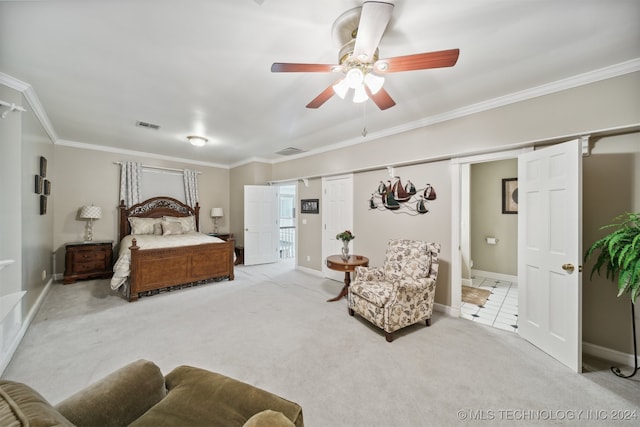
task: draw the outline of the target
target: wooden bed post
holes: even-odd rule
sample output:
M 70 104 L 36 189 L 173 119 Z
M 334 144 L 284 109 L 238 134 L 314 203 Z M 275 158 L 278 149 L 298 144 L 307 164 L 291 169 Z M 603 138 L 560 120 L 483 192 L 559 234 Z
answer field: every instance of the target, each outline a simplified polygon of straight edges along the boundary
M 140 248 L 137 245 L 137 241 L 134 237 L 132 240 L 132 246 L 129 247 L 130 251 L 130 266 L 129 289 L 129 302 L 137 301 L 138 299 L 137 285 L 138 277 L 138 252 Z

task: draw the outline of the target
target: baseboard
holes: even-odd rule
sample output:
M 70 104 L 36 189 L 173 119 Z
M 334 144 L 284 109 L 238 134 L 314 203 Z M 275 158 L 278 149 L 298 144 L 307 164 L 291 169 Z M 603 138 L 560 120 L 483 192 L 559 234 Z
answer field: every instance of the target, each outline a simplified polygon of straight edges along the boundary
M 36 302 L 27 315 L 22 323 L 21 327 L 15 337 L 12 341 L 6 353 L 2 354 L 2 360 L 0 360 L 0 375 L 4 374 L 5 370 L 12 359 L 15 352 L 29 327 L 39 310 L 46 296 L 50 290 L 54 279 L 50 279 L 43 289 Z
M 443 313 L 452 317 L 460 317 L 460 310 L 459 308 L 455 308 L 441 304 L 437 303 L 434 303 L 434 307 L 433 309 L 438 312 Z
M 318 270 L 312 269 L 307 267 L 303 267 L 298 265 L 296 265 L 296 270 L 298 270 L 311 275 L 318 277 L 324 277 L 323 272 Z
M 612 362 L 616 364 L 627 366 L 635 367 L 634 359 L 634 355 L 632 354 L 622 352 L 586 342 L 583 342 L 582 346 L 583 352 L 592 356 Z M 638 357 L 638 363 L 640 366 L 640 357 Z
M 500 273 L 490 272 L 480 270 L 472 269 L 471 272 L 472 276 L 478 276 L 503 281 L 513 282 L 517 282 L 517 276 L 513 275 L 509 275 Z
M 473 283 L 472 284 L 472 279 L 461 279 L 461 284 L 462 286 L 466 286 L 471 287 Z

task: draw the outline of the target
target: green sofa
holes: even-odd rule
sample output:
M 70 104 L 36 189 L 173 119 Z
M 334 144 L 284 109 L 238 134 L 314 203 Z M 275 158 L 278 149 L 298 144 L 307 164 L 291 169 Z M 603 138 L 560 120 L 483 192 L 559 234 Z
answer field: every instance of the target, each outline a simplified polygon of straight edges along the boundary
M 254 427 L 303 427 L 302 407 L 295 403 L 253 386 L 207 370 L 186 366 L 178 366 L 165 377 L 154 363 L 144 360 L 139 360 L 122 368 L 64 400 L 55 406 L 50 405 L 40 394 L 25 384 L 0 379 L 0 426 L 125 426 L 146 427 L 216 426 L 225 427 L 235 426 Z

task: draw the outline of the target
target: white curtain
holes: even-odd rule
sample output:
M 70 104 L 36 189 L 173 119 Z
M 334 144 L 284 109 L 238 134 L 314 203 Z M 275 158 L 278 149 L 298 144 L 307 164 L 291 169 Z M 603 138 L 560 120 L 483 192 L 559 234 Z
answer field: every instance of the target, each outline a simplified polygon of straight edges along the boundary
M 121 166 L 120 193 L 120 200 L 124 200 L 125 205 L 127 208 L 140 202 L 141 192 L 142 164 L 136 162 L 122 161 Z
M 197 175 L 197 171 L 193 170 L 185 169 L 183 173 L 184 178 L 185 198 L 186 204 L 194 208 L 198 200 L 198 190 Z

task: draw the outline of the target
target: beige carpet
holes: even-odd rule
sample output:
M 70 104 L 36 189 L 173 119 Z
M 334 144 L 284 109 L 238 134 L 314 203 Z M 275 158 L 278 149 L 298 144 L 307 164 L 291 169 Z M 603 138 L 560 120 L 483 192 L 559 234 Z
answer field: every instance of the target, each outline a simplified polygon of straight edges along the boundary
M 473 304 L 479 306 L 483 306 L 486 302 L 491 293 L 489 290 L 466 286 L 462 285 L 462 301 L 464 302 Z
M 398 332 L 392 344 L 385 341 L 383 332 L 358 316 L 352 317 L 347 314 L 346 300 L 329 303 L 325 300 L 338 294 L 344 283 L 315 277 L 281 263 L 277 265 L 237 266 L 235 281 L 223 281 L 154 296 L 130 304 L 109 289 L 109 280 L 80 281 L 69 285 L 54 284 L 2 377 L 28 383 L 54 404 L 128 362 L 141 358 L 152 360 L 166 373 L 182 363 L 205 368 L 239 379 L 299 403 L 303 407 L 305 424 L 309 427 L 366 427 L 531 426 L 568 425 L 577 427 L 611 425 L 630 426 L 634 422 L 613 422 L 585 414 L 623 414 L 625 410 L 640 410 L 640 379 L 622 380 L 610 373 L 608 363 L 585 374 L 576 374 L 512 332 L 508 332 L 436 312 L 430 328 L 421 323 Z

